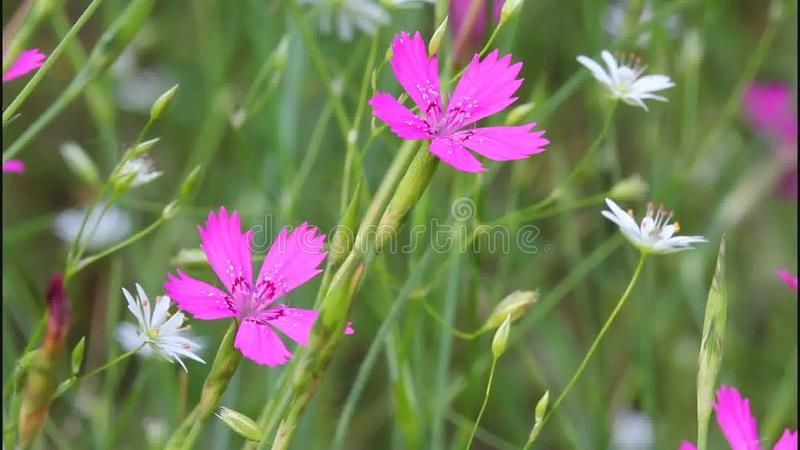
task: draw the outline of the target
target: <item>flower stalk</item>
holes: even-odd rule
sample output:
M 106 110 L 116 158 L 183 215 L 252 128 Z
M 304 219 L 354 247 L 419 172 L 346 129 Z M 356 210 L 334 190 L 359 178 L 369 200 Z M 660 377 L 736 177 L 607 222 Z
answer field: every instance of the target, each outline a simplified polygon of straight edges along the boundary
M 641 252 L 638 264 L 630 281 L 626 289 L 609 317 L 606 321 L 581 362 L 578 368 L 562 392 L 553 404 L 553 406 L 541 420 L 538 432 L 544 427 L 566 397 L 582 374 L 591 358 L 620 311 L 622 307 L 632 291 L 639 277 L 647 255 L 645 252 Z M 528 446 L 532 446 L 537 436 L 532 436 L 532 440 L 529 440 Z
M 221 397 L 225 391 L 242 358 L 242 354 L 234 347 L 234 339 L 238 326 L 237 321 L 232 321 L 225 335 L 222 340 L 208 375 L 204 383 L 199 402 L 194 409 L 174 432 L 164 448 L 170 450 L 191 449 L 206 421 L 215 413 Z

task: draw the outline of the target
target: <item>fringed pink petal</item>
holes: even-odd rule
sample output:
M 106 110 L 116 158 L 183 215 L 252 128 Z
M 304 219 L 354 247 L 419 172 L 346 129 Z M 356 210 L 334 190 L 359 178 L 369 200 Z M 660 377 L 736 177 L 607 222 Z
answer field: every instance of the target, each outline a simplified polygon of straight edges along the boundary
M 12 160 L 4 161 L 2 164 L 2 171 L 12 173 L 21 173 L 25 172 L 26 168 L 25 164 L 22 160 L 13 159 Z
M 742 397 L 736 388 L 723 385 L 718 390 L 716 394 L 717 398 L 714 407 L 718 423 L 732 450 L 756 450 L 760 448 L 756 420 L 751 413 L 748 399 Z
M 426 46 L 419 31 L 411 38 L 407 32 L 403 31 L 394 38 L 391 46 L 393 55 L 390 64 L 397 79 L 411 98 L 419 108 L 421 116 L 431 119 L 434 123 L 441 109 L 441 98 L 438 74 L 438 64 L 436 56 L 428 57 Z
M 285 228 L 281 230 L 269 250 L 261 267 L 254 291 L 258 297 L 266 301 L 270 301 L 285 294 L 318 274 L 323 270 L 317 268 L 327 255 L 323 251 L 325 236 L 315 227 L 310 227 L 305 222 L 290 232 Z
M 226 207 L 221 207 L 217 216 L 213 211 L 209 213 L 205 228 L 198 226 L 201 239 L 201 247 L 208 258 L 210 265 L 228 290 L 233 296 L 242 292 L 249 292 L 252 281 L 252 268 L 250 248 L 251 232 L 242 233 L 238 214 L 235 210 L 229 217 Z
M 188 312 L 198 319 L 209 320 L 236 316 L 238 312 L 238 305 L 223 291 L 213 286 L 189 276 L 179 270 L 176 276 L 172 274 L 167 274 L 168 280 L 164 284 L 164 288 L 171 299 L 183 310 Z
M 522 80 L 516 78 L 522 68 L 522 63 L 511 64 L 511 55 L 506 55 L 498 59 L 499 52 L 496 50 L 487 55 L 481 62 L 476 54 L 460 79 L 447 105 L 446 121 L 460 128 L 496 113 L 504 109 L 517 99 L 513 95 L 522 84 Z
M 251 317 L 246 317 L 242 321 L 237 332 L 234 344 L 234 347 L 240 350 L 244 356 L 261 365 L 273 366 L 285 364 L 292 356 L 276 333 L 266 323 L 262 323 Z
M 460 140 L 461 144 L 487 158 L 498 161 L 522 159 L 536 153 L 542 152 L 549 141 L 541 137 L 545 131 L 531 132 L 535 123 L 517 126 L 498 126 L 478 128 L 457 133 L 454 137 Z
M 793 431 L 789 429 L 785 429 L 781 437 L 776 443 L 773 450 L 798 450 L 798 434 L 797 429 Z
M 279 330 L 291 339 L 301 345 L 306 346 L 313 326 L 319 314 L 318 310 L 286 307 L 284 304 L 267 310 L 260 318 Z M 353 334 L 354 330 L 349 322 L 345 329 L 345 334 Z
M 696 450 L 696 446 L 694 444 L 687 441 L 681 441 L 680 445 L 678 450 Z
M 446 163 L 463 172 L 481 172 L 486 170 L 479 160 L 467 150 L 453 139 L 449 138 L 434 138 L 430 145 L 430 151 L 440 159 Z
M 22 52 L 3 75 L 3 82 L 9 81 L 22 76 L 40 67 L 44 62 L 46 55 L 42 53 L 37 49 L 30 49 Z
M 428 138 L 428 127 L 427 123 L 412 113 L 411 111 L 389 94 L 381 92 L 377 92 L 369 101 L 373 109 L 373 114 L 385 122 L 395 134 L 404 139 L 421 139 Z

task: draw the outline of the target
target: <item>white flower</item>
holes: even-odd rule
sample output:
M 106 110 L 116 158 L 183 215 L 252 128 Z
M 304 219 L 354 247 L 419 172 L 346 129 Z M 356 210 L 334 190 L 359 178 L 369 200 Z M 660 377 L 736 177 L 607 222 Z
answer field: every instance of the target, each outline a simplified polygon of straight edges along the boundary
M 370 0 L 301 0 L 300 4 L 306 5 L 311 4 L 320 4 L 320 28 L 323 33 L 330 33 L 334 20 L 339 38 L 344 41 L 352 41 L 355 27 L 369 35 L 373 35 L 379 26 L 388 24 L 390 20 L 389 14 L 378 4 Z
M 154 353 L 171 362 L 177 361 L 186 372 L 186 367 L 180 357 L 183 356 L 200 362 L 205 363 L 195 352 L 200 350 L 201 345 L 185 337 L 187 328 L 182 326 L 184 319 L 184 314 L 178 311 L 170 316 L 168 312 L 171 301 L 167 295 L 157 297 L 155 307 L 151 310 L 151 304 L 141 285 L 136 285 L 138 296 L 134 298 L 124 287 L 122 290 L 128 304 L 128 308 L 137 319 L 138 327 L 126 321 L 117 326 L 116 337 L 125 350 L 130 351 L 140 348 L 139 354 L 148 358 Z
M 102 211 L 106 209 L 106 204 L 100 203 L 94 209 L 88 218 L 85 226 L 82 239 L 88 250 L 97 250 L 106 247 L 123 239 L 129 235 L 132 229 L 131 218 L 127 212 L 115 206 L 110 206 L 103 215 Z M 60 212 L 56 217 L 54 223 L 54 234 L 63 241 L 71 244 L 76 238 L 88 208 L 73 208 Z
M 655 435 L 652 420 L 644 413 L 632 410 L 618 411 L 614 416 L 612 431 L 612 438 L 613 448 L 620 450 L 648 450 L 653 448 Z
M 613 97 L 617 98 L 630 105 L 639 106 L 647 111 L 648 109 L 643 100 L 650 99 L 667 102 L 667 98 L 651 93 L 676 86 L 667 75 L 655 74 L 641 76 L 646 68 L 639 65 L 638 59 L 630 58 L 627 62 L 623 60 L 620 65 L 608 51 L 602 50 L 601 55 L 608 68 L 608 72 L 595 61 L 583 55 L 577 56 L 577 61 L 589 69 L 596 79 L 607 86 Z
M 123 164 L 115 178 L 121 185 L 124 184 L 125 188 L 141 186 L 150 182 L 161 176 L 162 172 L 156 171 L 154 162 L 146 154 L 138 157 L 128 160 Z
M 638 226 L 634 219 L 631 211 L 626 212 L 610 199 L 606 198 L 606 203 L 611 211 L 602 210 L 602 215 L 618 225 L 624 236 L 643 252 L 661 254 L 673 253 L 694 248 L 692 244 L 709 242 L 701 236 L 674 236 L 674 233 L 678 232 L 680 228 L 678 223 L 670 224 L 673 214 L 660 206 L 656 212 L 653 207 L 652 203 L 647 205 L 647 214 Z

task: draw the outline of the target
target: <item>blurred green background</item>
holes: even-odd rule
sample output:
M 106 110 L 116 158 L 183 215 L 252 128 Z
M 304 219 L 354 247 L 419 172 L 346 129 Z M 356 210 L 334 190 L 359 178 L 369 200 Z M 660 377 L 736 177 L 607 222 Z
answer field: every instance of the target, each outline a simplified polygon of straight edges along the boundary
M 547 131 L 548 151 L 525 160 L 491 165 L 486 175 L 463 174 L 443 165 L 406 224 L 448 220 L 452 202 L 482 184 L 475 198 L 478 220 L 489 221 L 544 199 L 577 162 L 601 129 L 608 98 L 574 58 L 581 53 L 595 58 L 603 48 L 638 54 L 653 72 L 669 74 L 678 86 L 665 92 L 670 103 L 651 103 L 649 112 L 620 104 L 609 136 L 591 160 L 591 170 L 561 194 L 562 204 L 602 194 L 623 178 L 639 173 L 651 189 L 640 199 L 619 202 L 641 214 L 649 198 L 674 210 L 685 234 L 704 234 L 711 242 L 694 251 L 650 259 L 638 286 L 581 380 L 537 443 L 537 448 L 626 449 L 625 430 L 650 443 L 641 448 L 675 449 L 682 438 L 695 440 L 695 377 L 704 306 L 721 235 L 726 234 L 730 303 L 720 382 L 737 386 L 750 400 L 765 442 L 773 443 L 784 427 L 797 428 L 797 297 L 774 274 L 781 267 L 797 273 L 797 199 L 776 194 L 773 145 L 744 122 L 739 101 L 750 69 L 754 79 L 785 82 L 797 93 L 797 4 L 793 1 L 575 1 L 527 0 L 517 17 L 500 32 L 494 45 L 524 63 L 520 102 L 534 102 L 529 116 Z M 306 220 L 327 232 L 338 222 L 346 139 L 330 109 L 329 89 L 310 57 L 317 46 L 351 119 L 357 108 L 364 67 L 374 38 L 380 62 L 395 32 L 420 30 L 428 40 L 445 8 L 426 3 L 384 7 L 391 20 L 373 37 L 357 31 L 348 43 L 318 30 L 320 7 L 304 6 L 301 11 L 314 35 L 312 48 L 302 36 L 289 3 L 272 0 L 210 1 L 158 1 L 149 19 L 117 63 L 41 132 L 19 156 L 29 166 L 25 174 L 3 174 L 3 377 L 7 377 L 44 309 L 44 293 L 49 272 L 62 270 L 67 247 L 53 232 L 57 212 L 89 204 L 96 192 L 67 169 L 58 149 L 67 140 L 80 144 L 106 176 L 146 122 L 151 101 L 176 82 L 181 87 L 173 105 L 147 136 L 162 139 L 150 153 L 162 177 L 120 199 L 136 230 L 150 223 L 173 197 L 185 174 L 198 163 L 206 169 L 190 207 L 145 239 L 91 267 L 76 278 L 69 291 L 75 320 L 67 348 L 87 335 L 86 367 L 97 367 L 121 350 L 111 334 L 119 320 L 129 320 L 119 288 L 141 283 L 149 295 L 158 295 L 179 249 L 199 246 L 195 226 L 220 205 L 239 210 L 246 226 L 272 224 L 264 239 L 269 242 L 281 226 Z M 547 219 L 517 223 L 537 226 L 537 252 L 523 252 L 514 244 L 507 254 L 479 250 L 434 255 L 434 268 L 425 271 L 374 369 L 350 424 L 345 449 L 463 447 L 482 400 L 490 361 L 491 332 L 471 342 L 455 338 L 423 310 L 423 300 L 463 330 L 475 330 L 504 295 L 518 289 L 539 289 L 544 299 L 511 327 L 516 342 L 500 360 L 491 397 L 474 448 L 521 448 L 530 430 L 535 403 L 547 389 L 560 393 L 629 280 L 638 255 L 601 216 L 597 203 Z M 189 376 L 166 362 L 134 358 L 54 403 L 44 448 L 143 448 L 146 441 L 155 449 L 196 400 L 208 367 L 189 362 Z M 430 242 L 424 241 L 410 254 L 386 254 L 374 262 L 350 313 L 358 333 L 345 338 L 291 448 L 328 448 L 353 379 L 379 324 Z M 22 107 L 22 116 L 3 129 L 4 149 L 53 101 L 75 75 L 81 55 L 66 53 Z M 282 369 L 261 367 L 245 359 L 221 403 L 256 418 Z M 44 20 L 28 45 L 49 54 L 87 2 L 66 1 Z M 373 193 L 402 141 L 385 132 L 372 142 L 362 162 Z M 87 52 L 128 2 L 106 0 L 78 37 Z M 237 449 L 244 441 L 215 418 L 196 448 Z M 254 88 L 256 108 L 239 128 L 233 121 L 257 75 L 284 38 L 286 58 L 266 64 L 266 81 Z M 193 332 L 207 342 L 203 357 L 209 362 L 227 325 L 221 321 L 192 321 Z M 291 293 L 290 304 L 311 307 L 319 278 Z M 644 38 L 627 39 L 646 10 L 657 13 Z M 376 80 L 379 89 L 399 94 L 399 85 L 385 64 Z M 3 102 L 6 106 L 26 82 L 20 79 L 3 85 Z M 20 2 L 3 1 L 3 22 L 8 25 Z M 711 425 L 711 448 L 726 448 L 719 430 Z M 362 146 L 371 130 L 368 107 L 359 133 Z M 763 58 L 754 50 L 771 29 Z M 781 8 L 772 26 L 767 15 L 777 4 Z M 213 281 L 211 270 L 197 270 L 196 276 Z

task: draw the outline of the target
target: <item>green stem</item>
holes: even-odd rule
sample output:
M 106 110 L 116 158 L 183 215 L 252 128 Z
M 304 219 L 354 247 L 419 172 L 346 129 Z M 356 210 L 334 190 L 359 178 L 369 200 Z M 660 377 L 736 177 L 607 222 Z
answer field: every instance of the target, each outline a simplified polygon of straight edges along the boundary
M 92 0 L 82 14 L 56 47 L 47 57 L 44 63 L 35 73 L 16 97 L 3 112 L 1 121 L 5 124 L 17 111 L 22 104 L 32 92 L 41 80 L 58 59 L 63 51 L 64 51 L 83 26 L 89 19 L 104 0 Z
M 494 357 L 492 361 L 485 393 L 481 407 L 470 434 L 469 438 L 467 442 L 466 449 L 469 450 L 471 447 L 473 441 L 481 419 L 484 413 L 485 409 L 487 405 L 491 390 L 492 383 L 495 371 L 498 358 Z
M 243 355 L 234 346 L 235 335 L 238 328 L 237 321 L 233 320 L 221 342 L 213 363 L 203 386 L 200 399 L 196 407 L 173 433 L 165 447 L 167 450 L 191 449 L 205 423 L 217 407 L 220 399 L 237 368 Z
M 639 261 L 632 277 L 626 289 L 609 317 L 606 321 L 581 362 L 578 368 L 564 389 L 545 416 L 542 420 L 542 427 L 547 423 L 549 419 L 556 411 L 573 387 L 582 374 L 600 343 L 614 321 L 631 292 L 639 277 L 646 258 L 646 253 L 642 252 L 640 255 Z M 532 446 L 533 441 L 529 442 Z
M 471 340 L 479 336 L 489 330 L 480 329 L 470 333 L 461 331 L 447 323 L 443 317 L 428 304 L 425 300 L 421 300 L 420 303 L 428 314 L 441 326 L 455 336 L 465 340 Z
M 102 366 L 99 367 L 86 374 L 68 379 L 68 387 L 62 390 L 58 390 L 52 397 L 51 401 L 59 397 L 76 385 L 87 379 L 92 377 L 109 368 L 134 355 L 147 344 L 143 343 L 135 349 L 119 356 L 111 360 Z
M 152 223 L 147 227 L 141 230 L 135 234 L 120 242 L 96 254 L 87 257 L 79 261 L 73 266 L 67 268 L 65 275 L 65 287 L 68 281 L 76 274 L 98 260 L 115 252 L 133 243 L 149 234 L 168 219 L 161 215 L 157 220 Z
M 569 185 L 576 176 L 580 175 L 599 147 L 604 141 L 611 127 L 612 121 L 618 100 L 614 100 L 606 114 L 605 120 L 602 128 L 600 132 L 583 155 L 580 161 L 574 167 L 570 174 L 559 183 L 561 187 Z

